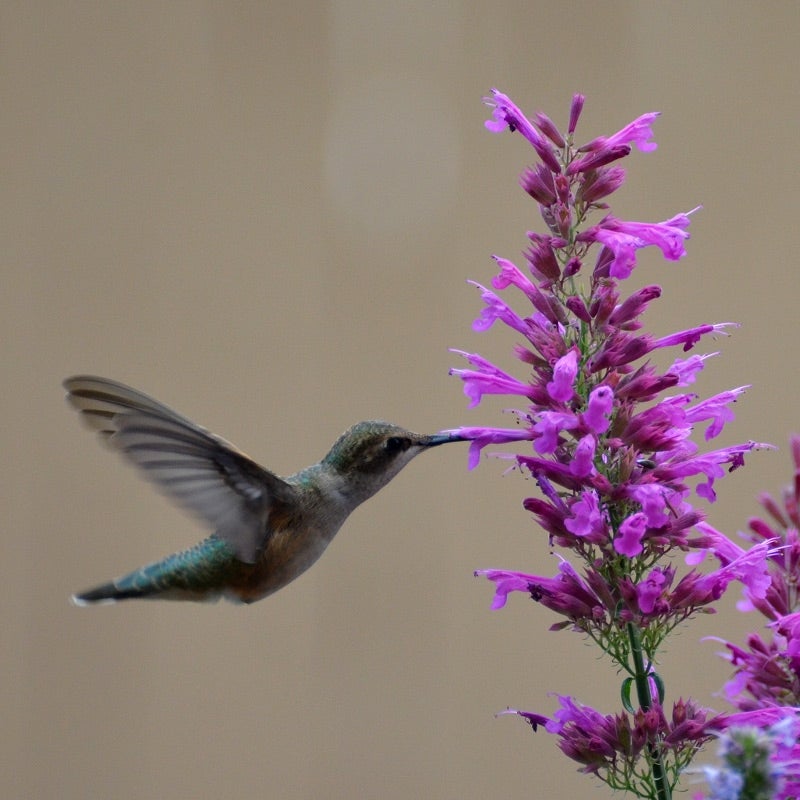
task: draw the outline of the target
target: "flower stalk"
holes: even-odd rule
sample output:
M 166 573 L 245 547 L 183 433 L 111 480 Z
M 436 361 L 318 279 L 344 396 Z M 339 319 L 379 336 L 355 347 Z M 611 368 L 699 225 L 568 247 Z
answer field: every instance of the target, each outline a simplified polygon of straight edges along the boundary
M 636 688 L 639 706 L 646 712 L 652 708 L 652 698 L 650 686 L 650 666 L 646 667 L 638 630 L 634 624 L 630 622 L 626 625 L 630 644 L 633 666 L 633 678 Z M 655 794 L 658 800 L 671 800 L 672 794 L 671 787 L 668 781 L 664 764 L 658 744 L 650 742 L 647 747 L 648 755 L 651 765 Z M 660 703 L 664 698 L 659 698 Z

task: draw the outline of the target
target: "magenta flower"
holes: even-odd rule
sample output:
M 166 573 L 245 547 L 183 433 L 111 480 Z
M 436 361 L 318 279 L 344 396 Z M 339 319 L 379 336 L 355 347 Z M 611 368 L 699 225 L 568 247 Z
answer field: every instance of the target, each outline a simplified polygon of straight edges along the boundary
M 637 600 L 639 607 L 643 614 L 651 614 L 656 610 L 657 602 L 663 595 L 669 580 L 668 575 L 660 568 L 654 568 L 647 576 L 644 580 L 637 584 L 636 589 Z
M 650 112 L 639 117 L 614 134 L 608 137 L 599 137 L 580 148 L 578 152 L 590 152 L 633 143 L 637 146 L 640 151 L 647 152 L 657 149 L 657 143 L 649 141 L 653 138 L 652 123 L 659 117 L 659 112 Z
M 578 369 L 578 354 L 576 349 L 571 349 L 567 354 L 559 359 L 553 366 L 553 378 L 545 385 L 552 400 L 565 403 L 572 399 L 574 392 L 573 388 Z
M 660 248 L 664 257 L 669 260 L 679 260 L 685 256 L 684 241 L 690 237 L 687 230 L 690 221 L 688 214 L 680 214 L 662 223 L 623 222 L 609 215 L 596 226 L 577 236 L 578 240 L 584 242 L 599 242 L 610 250 L 614 257 L 608 271 L 612 278 L 625 279 L 629 277 L 636 263 L 636 250 L 653 245 Z
M 562 559 L 559 566 L 559 575 L 553 578 L 503 570 L 477 570 L 475 576 L 484 576 L 495 582 L 495 595 L 492 605 L 493 610 L 505 607 L 510 592 L 519 591 L 528 593 L 532 598 L 576 623 L 585 619 L 604 618 L 607 613 L 603 599 L 597 596 L 587 581 L 581 578 L 568 561 Z
M 518 108 L 507 96 L 493 88 L 492 93 L 493 97 L 484 99 L 487 105 L 493 106 L 492 120 L 485 123 L 487 129 L 494 132 L 500 132 L 506 128 L 512 131 L 518 131 L 530 142 L 544 163 L 555 172 L 560 171 L 560 165 L 554 154 L 552 147 L 532 124 L 527 119 Z
M 751 441 L 706 451 L 696 444 L 700 431 L 708 442 L 734 419 L 732 408 L 745 386 L 704 398 L 693 391 L 710 353 L 685 355 L 708 337 L 728 334 L 731 323 L 703 323 L 659 338 L 642 330 L 646 311 L 663 293 L 654 283 L 624 295 L 621 284 L 633 273 L 639 250 L 655 246 L 669 262 L 685 258 L 691 211 L 655 223 L 619 220 L 603 201 L 623 184 L 626 172 L 616 163 L 633 151 L 652 152 L 655 113 L 645 114 L 613 134 L 579 146 L 573 140 L 585 98 L 574 96 L 566 134 L 544 113 L 528 118 L 505 94 L 493 89 L 488 130 L 520 132 L 540 161 L 522 172 L 520 184 L 547 230 L 527 232 L 522 266 L 498 255 L 490 289 L 475 282 L 484 306 L 472 329 L 483 333 L 499 322 L 514 332 L 517 367 L 502 368 L 479 355 L 460 351 L 470 368 L 450 370 L 462 380 L 472 408 L 487 394 L 515 396 L 517 428 L 469 426 L 456 431 L 471 442 L 468 467 L 474 468 L 484 447 L 516 443 L 517 453 L 499 453 L 533 478 L 540 493 L 522 502 L 553 546 L 566 548 L 581 567 L 560 556 L 555 577 L 498 569 L 476 571 L 494 583 L 493 609 L 503 608 L 513 592 L 546 606 L 560 617 L 552 629 L 580 631 L 601 647 L 625 676 L 626 714 L 604 716 L 565 697 L 552 720 L 529 712 L 514 712 L 558 737 L 563 751 L 615 787 L 666 800 L 679 772 L 709 735 L 709 715 L 690 700 L 675 703 L 671 722 L 663 712 L 662 684 L 654 670 L 660 644 L 676 626 L 700 611 L 709 611 L 733 581 L 743 584 L 752 603 L 783 607 L 769 570 L 777 555 L 764 526 L 756 527 L 758 540 L 746 551 L 702 524 L 704 512 L 691 505 L 694 498 L 714 502 L 716 482 L 743 464 L 746 453 L 761 446 Z M 691 568 L 680 576 L 673 555 L 682 554 L 698 562 L 707 552 L 719 562 L 716 570 L 704 573 Z M 658 368 L 651 354 L 671 350 L 675 355 L 658 360 L 670 367 Z M 638 709 L 630 696 L 635 687 Z
M 732 581 L 736 580 L 744 586 L 752 597 L 761 598 L 765 595 L 768 583 L 767 559 L 771 552 L 768 543 L 762 543 L 745 552 L 739 557 L 709 574 L 704 574 L 692 571 L 684 577 L 672 593 L 670 601 L 675 609 L 686 608 L 693 609 L 710 603 L 719 599 Z
M 626 556 L 632 558 L 640 554 L 643 550 L 642 540 L 647 530 L 648 525 L 646 515 L 640 511 L 629 516 L 620 524 L 619 533 L 614 539 L 613 545 L 616 552 Z
M 606 516 L 600 506 L 597 491 L 590 489 L 582 492 L 569 508 L 571 516 L 564 519 L 564 527 L 571 533 L 587 541 L 597 544 L 604 543 L 609 537 Z
M 456 369 L 451 370 L 451 374 L 460 376 L 464 382 L 464 392 L 471 400 L 471 406 L 477 405 L 484 394 L 524 394 L 528 389 L 527 385 L 491 364 L 479 355 L 456 351 L 461 353 L 478 370 Z
M 744 611 L 757 610 L 767 619 L 767 636 L 754 632 L 748 635 L 743 646 L 721 640 L 727 650 L 722 655 L 733 665 L 734 673 L 723 689 L 727 699 L 741 711 L 753 714 L 775 707 L 794 709 L 800 705 L 800 594 L 797 587 L 800 582 L 800 450 L 800 437 L 792 436 L 790 444 L 794 465 L 794 481 L 782 492 L 782 504 L 767 493 L 760 498 L 768 519 L 752 518 L 749 522 L 749 532 L 745 535 L 754 545 L 748 553 L 760 548 L 766 553 L 763 570 L 759 569 L 744 586 L 744 598 L 738 605 Z M 699 527 L 701 535 L 697 542 L 699 553 L 712 552 L 723 565 L 736 563 L 742 559 L 743 548 L 731 542 L 707 523 Z

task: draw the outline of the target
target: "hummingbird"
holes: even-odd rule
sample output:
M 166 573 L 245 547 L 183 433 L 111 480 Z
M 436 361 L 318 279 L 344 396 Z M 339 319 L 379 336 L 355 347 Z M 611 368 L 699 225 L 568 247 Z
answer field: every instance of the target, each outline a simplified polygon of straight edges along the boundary
M 383 421 L 362 421 L 342 433 L 322 460 L 284 479 L 264 468 L 233 445 L 147 395 L 121 383 L 96 376 L 75 376 L 64 381 L 68 402 L 80 412 L 81 418 L 160 490 L 207 525 L 214 532 L 193 547 L 140 568 L 110 582 L 74 595 L 71 600 L 79 606 L 139 598 L 202 601 L 217 601 L 221 596 L 238 603 L 254 603 L 287 585 L 316 562 L 353 510 L 383 487 L 418 454 L 432 447 L 463 439 L 453 431 L 424 436 Z

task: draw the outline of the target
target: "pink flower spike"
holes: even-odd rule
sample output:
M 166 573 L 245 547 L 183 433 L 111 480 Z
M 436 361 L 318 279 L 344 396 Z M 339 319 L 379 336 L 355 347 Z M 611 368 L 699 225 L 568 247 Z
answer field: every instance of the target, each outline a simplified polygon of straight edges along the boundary
M 716 394 L 701 390 L 699 376 L 709 355 L 689 355 L 715 346 L 708 338 L 729 333 L 733 323 L 701 324 L 671 333 L 647 327 L 649 310 L 662 294 L 653 277 L 623 288 L 645 247 L 672 263 L 686 257 L 694 210 L 654 222 L 623 219 L 610 206 L 626 176 L 621 158 L 657 149 L 653 133 L 657 113 L 643 114 L 616 132 L 579 147 L 574 133 L 585 101 L 582 95 L 572 97 L 568 127 L 562 132 L 545 113 L 525 114 L 503 93 L 492 90 L 487 130 L 519 132 L 538 155 L 524 154 L 517 192 L 531 219 L 517 264 L 497 256 L 478 288 L 483 301 L 475 330 L 503 328 L 512 341 L 509 373 L 477 354 L 465 353 L 468 368 L 455 370 L 473 407 L 487 394 L 514 396 L 510 427 L 463 427 L 452 437 L 468 441 L 470 470 L 488 453 L 528 481 L 522 502 L 532 534 L 560 560 L 555 576 L 494 569 L 475 572 L 491 581 L 491 608 L 503 608 L 513 593 L 557 614 L 549 630 L 570 631 L 591 639 L 629 678 L 623 686 L 622 710 L 608 716 L 564 696 L 551 718 L 514 709 L 506 710 L 556 735 L 561 751 L 613 788 L 641 789 L 642 796 L 670 795 L 668 789 L 706 741 L 724 729 L 723 717 L 689 699 L 678 699 L 669 710 L 663 707 L 664 688 L 655 669 L 668 636 L 695 615 L 714 612 L 718 600 L 739 581 L 748 604 L 778 623 L 762 638 L 752 635 L 742 647 L 724 645 L 736 682 L 726 689 L 740 710 L 748 703 L 800 702 L 800 598 L 794 578 L 800 578 L 800 436 L 793 440 L 794 482 L 775 500 L 763 499 L 762 519 L 748 520 L 743 547 L 704 524 L 703 498 L 714 501 L 716 482 L 744 464 L 748 452 L 762 446 L 751 441 L 712 449 L 705 439 L 723 439 L 743 386 Z M 764 794 L 758 800 L 800 799 L 800 779 L 794 795 Z M 763 680 L 761 695 L 752 688 L 759 677 Z M 800 743 L 793 754 L 800 767 Z

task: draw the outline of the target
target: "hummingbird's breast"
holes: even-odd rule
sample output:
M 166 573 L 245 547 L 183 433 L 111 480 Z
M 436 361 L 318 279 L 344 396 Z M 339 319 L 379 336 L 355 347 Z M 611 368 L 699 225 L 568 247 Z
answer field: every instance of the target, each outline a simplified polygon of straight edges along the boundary
M 292 514 L 276 515 L 270 518 L 266 544 L 257 562 L 241 574 L 241 579 L 230 591 L 240 602 L 251 603 L 261 599 L 281 589 L 308 569 L 318 560 L 342 525 L 350 511 L 331 500 L 314 489 L 305 498 L 307 502 Z

